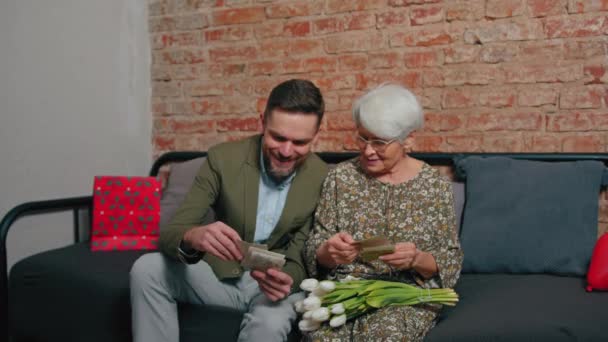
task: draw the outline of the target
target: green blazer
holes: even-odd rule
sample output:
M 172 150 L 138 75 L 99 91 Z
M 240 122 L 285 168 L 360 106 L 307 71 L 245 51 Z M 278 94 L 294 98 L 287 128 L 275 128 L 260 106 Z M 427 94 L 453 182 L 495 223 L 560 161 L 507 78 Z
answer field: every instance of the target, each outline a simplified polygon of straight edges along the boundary
M 173 258 L 177 258 L 179 245 L 186 231 L 201 224 L 209 208 L 213 208 L 216 218 L 236 230 L 244 241 L 252 242 L 254 237 L 256 222 L 260 176 L 260 154 L 261 134 L 240 141 L 224 143 L 211 148 L 208 152 L 207 160 L 200 169 L 188 194 L 167 227 L 161 231 L 159 244 L 162 252 Z M 285 205 L 278 222 L 267 243 L 269 250 L 284 254 L 287 260 L 283 270 L 294 279 L 293 289 L 297 289 L 301 281 L 307 277 L 302 254 L 306 240 L 311 229 L 314 212 L 320 195 L 322 184 L 329 168 L 317 155 L 311 153 L 297 171 L 288 193 Z M 211 267 L 219 279 L 240 277 L 243 271 L 238 262 L 227 262 L 207 253 L 202 257 Z

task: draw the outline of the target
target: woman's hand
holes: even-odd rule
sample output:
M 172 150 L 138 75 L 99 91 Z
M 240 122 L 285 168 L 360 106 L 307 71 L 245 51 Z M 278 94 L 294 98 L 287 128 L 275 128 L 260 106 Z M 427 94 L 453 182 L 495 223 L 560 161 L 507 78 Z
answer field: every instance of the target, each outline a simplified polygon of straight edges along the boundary
M 400 270 L 407 270 L 413 268 L 414 262 L 416 258 L 420 252 L 417 248 L 415 244 L 410 242 L 404 242 L 395 244 L 395 251 L 392 253 L 383 255 L 378 258 L 394 268 Z
M 352 244 L 355 242 L 351 235 L 345 232 L 341 232 L 334 235 L 319 247 L 316 252 L 317 260 L 319 264 L 327 268 L 333 268 L 341 264 L 349 264 L 354 261 L 358 254 L 358 249 Z
M 395 244 L 395 253 L 383 255 L 378 258 L 387 264 L 399 270 L 406 270 L 413 269 L 424 278 L 427 279 L 437 274 L 438 268 L 434 256 L 430 253 L 419 250 L 414 243 L 408 242 Z

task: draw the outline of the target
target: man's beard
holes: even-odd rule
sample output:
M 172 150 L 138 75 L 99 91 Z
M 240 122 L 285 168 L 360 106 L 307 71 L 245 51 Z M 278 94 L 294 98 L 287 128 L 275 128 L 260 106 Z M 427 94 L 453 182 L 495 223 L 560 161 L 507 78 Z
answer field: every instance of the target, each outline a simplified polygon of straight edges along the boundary
M 278 170 L 274 169 L 270 161 L 270 157 L 264 154 L 263 157 L 264 166 L 267 173 L 275 182 L 280 183 L 287 179 L 294 173 L 296 169 L 299 164 L 298 162 L 294 163 L 294 167 L 287 171 L 285 170 Z

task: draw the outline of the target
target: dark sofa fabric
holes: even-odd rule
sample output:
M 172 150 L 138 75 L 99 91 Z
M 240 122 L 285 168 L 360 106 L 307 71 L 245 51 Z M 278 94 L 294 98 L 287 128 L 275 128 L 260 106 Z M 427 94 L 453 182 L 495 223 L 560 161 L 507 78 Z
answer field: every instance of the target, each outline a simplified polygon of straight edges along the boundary
M 14 265 L 10 278 L 10 314 L 15 342 L 38 341 L 83 341 L 83 335 L 88 342 L 126 342 L 131 340 L 128 273 L 132 264 L 143 252 L 139 251 L 117 252 L 91 252 L 85 242 L 42 253 L 25 259 Z M 463 274 L 456 288 L 461 299 L 456 307 L 444 309 L 437 325 L 427 337 L 426 341 L 604 341 L 608 341 L 608 327 L 598 323 L 605 320 L 608 297 L 606 293 L 584 292 L 584 278 L 547 275 L 481 274 Z M 236 341 L 242 315 L 236 311 L 223 308 L 188 305 L 180 305 L 179 309 L 181 342 L 219 341 Z

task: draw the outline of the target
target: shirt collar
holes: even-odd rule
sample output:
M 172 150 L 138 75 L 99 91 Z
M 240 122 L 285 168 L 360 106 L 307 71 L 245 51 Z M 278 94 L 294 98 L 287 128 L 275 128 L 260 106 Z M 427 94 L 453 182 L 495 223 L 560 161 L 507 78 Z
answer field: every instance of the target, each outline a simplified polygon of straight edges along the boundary
M 280 190 L 284 189 L 288 185 L 292 182 L 295 176 L 296 172 L 294 172 L 287 178 L 281 182 L 278 182 L 271 177 L 268 173 L 266 169 L 263 157 L 262 147 L 260 145 L 260 159 L 261 177 L 263 181 L 266 185 L 275 187 Z

